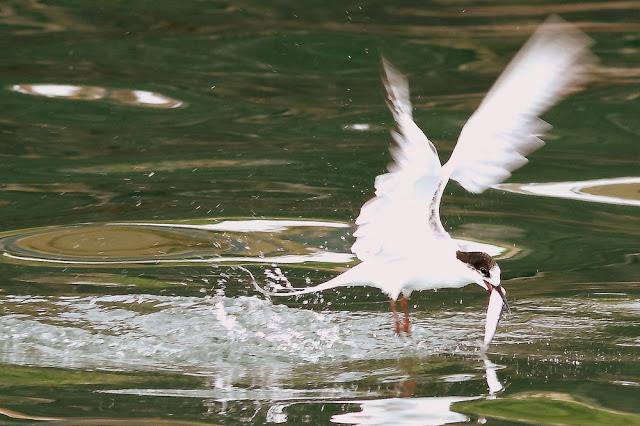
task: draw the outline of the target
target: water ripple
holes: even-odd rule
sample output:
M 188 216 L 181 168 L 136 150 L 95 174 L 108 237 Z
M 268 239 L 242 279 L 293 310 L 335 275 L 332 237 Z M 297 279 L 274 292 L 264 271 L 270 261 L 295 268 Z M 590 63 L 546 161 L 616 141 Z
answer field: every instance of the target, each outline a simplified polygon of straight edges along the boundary
M 237 220 L 159 222 L 121 222 L 98 224 L 82 224 L 10 231 L 0 235 L 0 251 L 4 262 L 46 266 L 106 267 L 123 266 L 174 266 L 198 264 L 235 264 L 239 263 L 286 264 L 299 264 L 306 263 L 347 265 L 356 260 L 349 248 L 351 225 L 342 222 L 278 219 L 241 219 Z M 466 250 L 479 250 L 497 256 L 510 252 L 504 247 L 476 241 L 457 239 L 457 243 Z
M 95 101 L 100 100 L 110 101 L 117 104 L 129 106 L 172 109 L 184 106 L 184 102 L 174 99 L 158 93 L 142 90 L 118 89 L 112 89 L 96 86 L 85 86 L 65 84 L 16 84 L 10 87 L 10 90 L 19 93 L 50 98 L 61 98 L 73 100 Z
M 508 183 L 496 185 L 494 188 L 519 194 L 545 196 L 592 202 L 633 206 L 640 206 L 640 177 L 622 177 L 616 178 L 589 180 L 584 181 L 562 182 L 538 183 Z
M 256 220 L 223 220 L 211 223 L 178 222 L 174 223 L 126 223 L 84 224 L 22 230 L 5 233 L 0 240 L 0 249 L 5 262 L 52 266 L 121 266 L 170 265 L 238 263 L 270 263 L 293 264 L 309 262 L 336 264 L 348 264 L 355 258 L 349 253 L 345 235 L 350 226 L 340 222 L 260 219 Z

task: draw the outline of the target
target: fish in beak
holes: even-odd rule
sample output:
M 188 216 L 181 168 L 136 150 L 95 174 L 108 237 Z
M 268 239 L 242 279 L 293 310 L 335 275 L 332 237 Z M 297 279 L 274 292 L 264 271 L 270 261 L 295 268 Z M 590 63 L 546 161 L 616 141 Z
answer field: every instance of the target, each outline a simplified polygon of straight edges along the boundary
M 510 314 L 510 310 L 506 298 L 506 290 L 500 285 L 495 285 L 485 280 L 484 282 L 489 295 L 485 327 L 484 343 L 483 348 L 486 349 L 491 342 L 496 332 L 499 321 L 504 307 Z

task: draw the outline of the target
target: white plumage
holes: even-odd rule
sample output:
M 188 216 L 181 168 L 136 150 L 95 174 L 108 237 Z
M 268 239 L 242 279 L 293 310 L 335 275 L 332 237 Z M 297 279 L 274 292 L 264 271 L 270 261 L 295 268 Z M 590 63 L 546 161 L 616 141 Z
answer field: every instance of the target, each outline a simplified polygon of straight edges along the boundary
M 484 344 L 491 342 L 503 306 L 492 289 L 498 289 L 504 301 L 505 290 L 500 286 L 500 268 L 495 264 L 488 275 L 483 275 L 480 270 L 458 259 L 457 253 L 460 249 L 442 226 L 439 213 L 440 201 L 448 180 L 453 179 L 470 192 L 479 193 L 509 177 L 512 171 L 527 163 L 526 156 L 544 144 L 540 137 L 551 127 L 538 116 L 585 80 L 594 61 L 589 51 L 590 38 L 558 18 L 550 18 L 538 29 L 510 63 L 464 126 L 448 162 L 442 167 L 434 146 L 413 120 L 407 79 L 383 58 L 383 77 L 389 106 L 397 127 L 392 136 L 396 143 L 391 149 L 393 161 L 388 168 L 389 172 L 375 179 L 375 197 L 364 204 L 356 221 L 357 229 L 352 251 L 362 262 L 334 279 L 314 287 L 269 295 L 292 295 L 305 294 L 339 286 L 366 285 L 378 287 L 394 301 L 402 294 L 408 297 L 412 291 L 448 287 L 461 287 L 474 282 L 491 292 Z

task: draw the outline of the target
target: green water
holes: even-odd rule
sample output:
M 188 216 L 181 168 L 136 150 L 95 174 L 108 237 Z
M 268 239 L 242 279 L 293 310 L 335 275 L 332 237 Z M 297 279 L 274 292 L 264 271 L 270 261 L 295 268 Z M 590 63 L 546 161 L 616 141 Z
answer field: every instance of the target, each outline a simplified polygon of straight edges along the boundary
M 640 425 L 640 142 L 640 7 L 637 2 L 476 2 L 283 2 L 6 0 L 0 4 L 0 157 L 0 424 L 139 425 L 303 423 L 438 424 L 464 422 L 496 424 Z M 483 330 L 485 296 L 478 288 L 416 293 L 412 297 L 413 337 L 395 338 L 386 299 L 375 289 L 353 288 L 273 304 L 256 292 L 240 264 L 262 279 L 275 279 L 278 267 L 295 286 L 321 282 L 357 262 L 349 253 L 353 223 L 361 206 L 373 193 L 373 180 L 387 165 L 390 121 L 379 77 L 381 53 L 410 75 L 415 118 L 447 159 L 464 122 L 507 62 L 539 22 L 557 12 L 592 36 L 600 64 L 589 86 L 560 103 L 544 116 L 555 127 L 545 147 L 503 187 L 476 196 L 451 183 L 442 202 L 445 225 L 456 238 L 482 243 L 498 257 L 513 312 L 503 320 L 486 359 L 477 351 Z M 580 193 L 540 190 L 533 196 L 526 183 L 585 182 Z

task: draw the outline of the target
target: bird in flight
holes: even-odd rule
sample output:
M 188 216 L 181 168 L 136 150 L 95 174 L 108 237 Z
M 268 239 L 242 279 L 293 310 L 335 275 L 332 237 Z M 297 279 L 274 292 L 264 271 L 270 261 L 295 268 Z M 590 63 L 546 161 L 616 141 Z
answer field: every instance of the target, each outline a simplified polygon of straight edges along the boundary
M 383 81 L 387 94 L 387 102 L 397 127 L 391 133 L 396 144 L 391 148 L 392 162 L 388 167 L 388 172 L 375 178 L 375 196 L 364 204 L 356 221 L 356 240 L 351 249 L 361 262 L 333 279 L 309 288 L 289 288 L 273 292 L 256 287 L 270 296 L 290 296 L 306 294 L 343 286 L 374 286 L 389 296 L 396 334 L 410 333 L 408 298 L 413 291 L 446 288 L 458 288 L 474 283 L 486 290 L 489 296 L 485 327 L 484 348 L 493 340 L 503 308 L 508 309 L 505 288 L 501 285 L 500 268 L 490 254 L 464 251 L 443 227 L 440 217 L 440 202 L 447 183 L 453 179 L 469 192 L 480 193 L 510 177 L 512 172 L 528 162 L 526 156 L 544 145 L 540 138 L 552 127 L 538 116 L 585 81 L 594 60 L 589 51 L 590 39 L 576 28 L 557 17 L 551 17 L 540 26 L 508 65 L 463 127 L 449 160 L 442 166 L 434 145 L 413 120 L 407 77 L 382 58 Z M 404 316 L 401 324 L 396 305 L 399 300 Z

